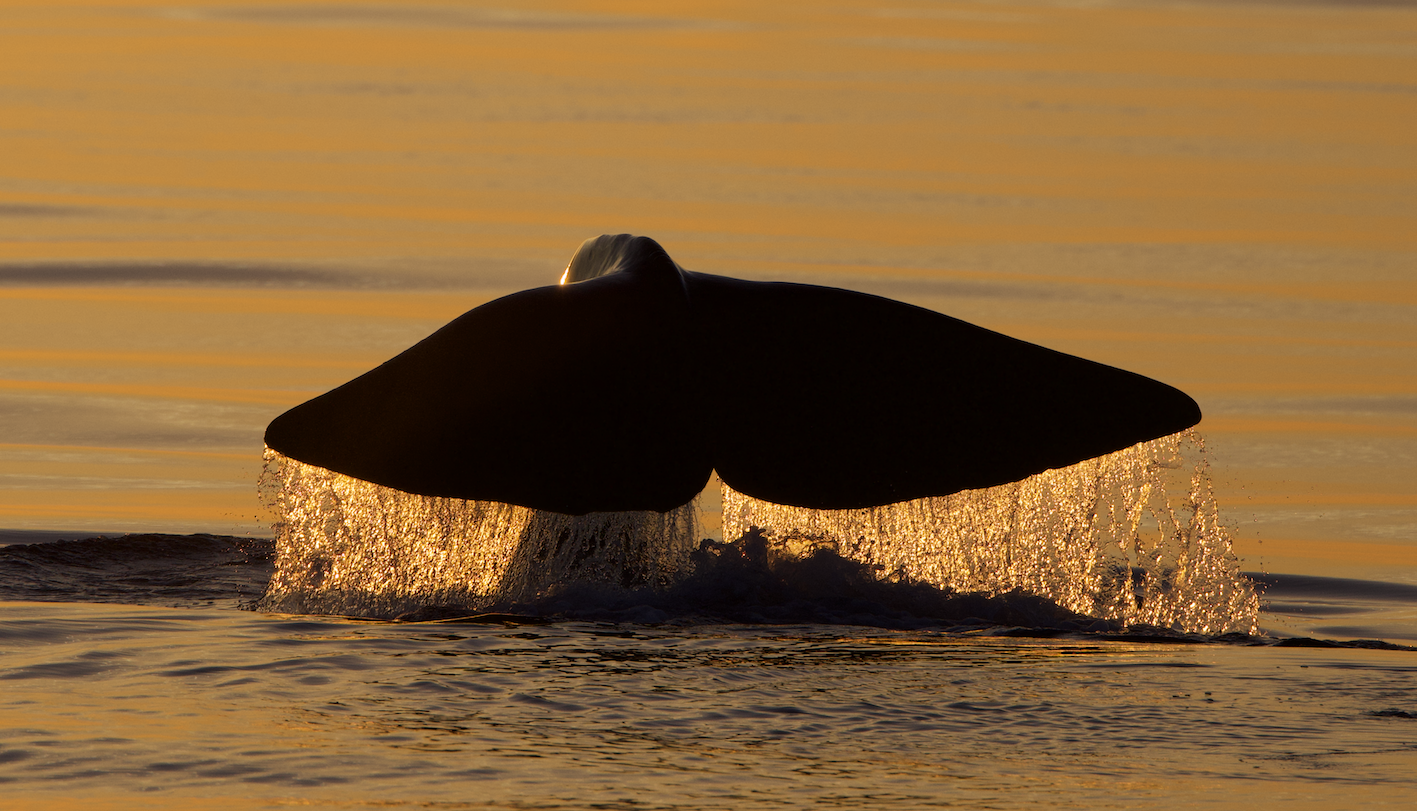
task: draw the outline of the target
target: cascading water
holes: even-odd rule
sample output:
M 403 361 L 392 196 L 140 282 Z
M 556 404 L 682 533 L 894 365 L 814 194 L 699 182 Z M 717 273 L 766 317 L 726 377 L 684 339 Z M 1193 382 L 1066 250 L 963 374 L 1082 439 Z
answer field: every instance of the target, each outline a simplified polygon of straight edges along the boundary
M 756 525 L 781 545 L 826 546 L 844 557 L 955 591 L 997 594 L 1018 590 L 1048 598 L 1065 608 L 1089 616 L 1200 633 L 1255 632 L 1259 602 L 1250 583 L 1240 575 L 1231 540 L 1219 519 L 1202 438 L 1189 430 L 1001 486 L 859 510 L 819 511 L 767 503 L 725 488 L 723 514 L 724 537 L 734 537 Z
M 1259 600 L 1240 570 L 1216 507 L 1202 439 L 1190 430 L 1007 485 L 859 510 L 811 510 L 764 502 L 722 487 L 724 540 L 752 537 L 780 558 L 831 554 L 871 569 L 879 578 L 994 595 L 1021 592 L 1046 598 L 1073 612 L 1130 625 L 1142 624 L 1205 634 L 1255 631 Z M 568 516 L 498 503 L 410 495 L 302 463 L 268 450 L 262 489 L 277 514 L 277 570 L 258 608 L 275 611 L 393 617 L 444 606 L 477 612 L 545 603 L 549 594 L 590 587 L 600 593 L 666 593 L 695 574 L 703 526 L 694 502 L 667 513 L 627 512 Z
M 647 511 L 599 513 L 571 516 L 500 503 L 420 496 L 377 485 L 294 460 L 267 448 L 261 486 L 263 500 L 281 516 L 276 524 L 277 564 L 270 585 L 257 606 L 260 610 L 392 618 L 432 607 L 453 606 L 475 611 L 529 602 L 561 585 L 591 582 L 618 589 L 667 587 L 683 570 L 698 537 L 693 503 L 666 513 Z

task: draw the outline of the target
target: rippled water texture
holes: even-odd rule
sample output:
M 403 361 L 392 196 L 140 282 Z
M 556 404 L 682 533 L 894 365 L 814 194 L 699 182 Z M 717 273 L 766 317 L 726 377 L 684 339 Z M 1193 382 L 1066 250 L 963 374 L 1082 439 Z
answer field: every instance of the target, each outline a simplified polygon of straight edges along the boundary
M 1196 2 L 1028 0 L 630 4 L 581 0 L 368 2 L 343 0 L 54 3 L 0 1 L 0 529 L 0 657 L 0 810 L 289 808 L 578 809 L 899 808 L 1408 809 L 1417 795 L 1417 652 L 1127 638 L 1017 600 L 945 606 L 948 623 L 907 610 L 920 595 L 870 568 L 891 562 L 780 524 L 740 546 L 707 547 L 722 599 L 684 615 L 636 602 L 540 625 L 384 623 L 235 610 L 264 594 L 276 557 L 251 487 L 261 469 L 261 429 L 277 414 L 381 363 L 475 305 L 558 278 L 574 245 L 600 232 L 646 232 L 694 271 L 842 286 L 894 298 L 1177 385 L 1201 403 L 1220 505 L 1244 568 L 1265 583 L 1259 627 L 1273 635 L 1417 643 L 1417 239 L 1413 203 L 1417 179 L 1417 11 L 1407 2 Z M 565 565 L 556 548 L 529 544 L 523 574 Z M 1159 523 L 1140 547 L 1103 549 L 1141 570 Z M 84 540 L 107 531 L 184 533 Z
M 1169 802 L 1332 809 L 1416 792 L 1417 710 L 1410 690 L 1417 662 L 1406 652 L 1186 646 L 997 638 L 823 627 L 712 626 L 686 630 L 568 624 L 544 627 L 369 624 L 235 612 L 53 604 L 7 604 L 1 629 L 0 766 L 8 808 L 49 808 L 92 798 L 135 807 L 260 807 L 313 802 L 323 807 L 585 808 L 968 807 L 1155 807 Z

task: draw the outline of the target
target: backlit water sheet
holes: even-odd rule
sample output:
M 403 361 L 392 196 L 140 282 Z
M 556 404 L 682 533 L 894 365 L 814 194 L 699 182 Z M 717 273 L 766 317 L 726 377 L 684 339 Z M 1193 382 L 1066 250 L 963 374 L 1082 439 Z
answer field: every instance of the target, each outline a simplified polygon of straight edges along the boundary
M 754 537 L 777 559 L 834 558 L 865 565 L 877 579 L 967 593 L 1035 595 L 1082 616 L 1204 634 L 1255 631 L 1259 600 L 1240 570 L 1211 492 L 1209 471 L 1200 435 L 1187 431 L 1007 485 L 861 510 L 810 510 L 770 504 L 723 487 L 722 526 L 726 541 Z M 706 576 L 716 544 L 704 541 L 694 503 L 668 513 L 630 512 L 567 516 L 503 504 L 411 495 L 268 453 L 264 488 L 277 513 L 277 565 L 262 609 L 392 618 L 434 607 L 484 611 L 545 606 L 566 590 L 598 589 L 597 600 L 658 602 L 686 581 Z

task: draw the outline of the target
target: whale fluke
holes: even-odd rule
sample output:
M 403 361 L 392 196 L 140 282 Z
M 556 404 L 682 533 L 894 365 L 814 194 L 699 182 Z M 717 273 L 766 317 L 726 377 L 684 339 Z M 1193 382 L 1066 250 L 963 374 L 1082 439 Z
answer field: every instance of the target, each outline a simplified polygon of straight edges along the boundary
M 1179 390 L 1142 376 L 1020 341 L 929 310 L 862 293 L 804 284 L 754 282 L 685 271 L 649 238 L 618 235 L 588 240 L 573 258 L 560 285 L 526 290 L 473 309 L 385 364 L 276 418 L 265 432 L 268 447 L 298 460 L 410 493 L 502 502 L 568 514 L 628 510 L 666 511 L 692 500 L 715 469 L 726 484 L 757 499 L 816 509 L 860 508 L 1002 484 L 1183 430 L 1201 420 L 1197 403 Z

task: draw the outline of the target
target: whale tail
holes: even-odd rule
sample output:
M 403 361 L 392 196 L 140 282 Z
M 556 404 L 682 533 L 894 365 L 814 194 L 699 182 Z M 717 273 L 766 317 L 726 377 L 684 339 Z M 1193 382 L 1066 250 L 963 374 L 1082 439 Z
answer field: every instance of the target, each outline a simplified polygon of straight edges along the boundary
M 685 271 L 649 238 L 620 235 L 587 240 L 567 267 L 562 284 L 515 293 L 470 311 L 380 367 L 281 415 L 267 427 L 266 445 L 300 461 L 408 492 L 514 504 L 567 514 L 627 510 L 668 511 L 693 499 L 715 468 L 729 487 L 765 501 L 824 510 L 867 507 L 1001 484 L 1184 430 L 1201 420 L 1198 405 L 1181 391 L 1143 376 L 1020 341 L 929 310 L 862 293 L 802 284 L 753 282 Z

